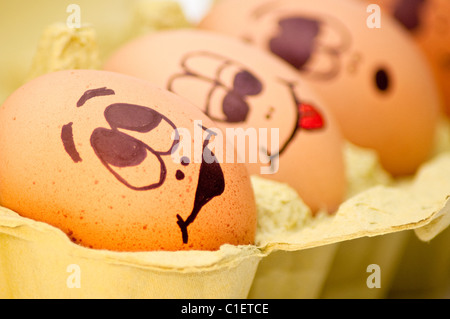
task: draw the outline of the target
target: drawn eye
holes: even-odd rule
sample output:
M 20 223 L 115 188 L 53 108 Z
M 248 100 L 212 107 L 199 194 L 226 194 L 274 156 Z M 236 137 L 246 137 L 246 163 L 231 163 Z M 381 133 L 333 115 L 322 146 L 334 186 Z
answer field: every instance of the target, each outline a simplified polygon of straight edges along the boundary
M 215 121 L 233 123 L 237 123 L 245 121 L 247 117 L 250 110 L 250 107 L 242 96 L 231 90 L 222 86 L 217 86 L 213 88 L 208 97 L 208 105 L 205 112 L 209 117 Z
M 232 88 L 227 87 L 217 88 L 213 91 L 223 91 L 219 95 L 218 92 L 213 92 L 215 96 L 221 95 L 222 99 L 221 104 L 222 107 L 220 111 L 223 116 L 215 118 L 223 118 L 223 121 L 230 123 L 239 123 L 245 121 L 250 111 L 250 107 L 246 100 L 246 96 L 252 96 L 260 94 L 263 89 L 262 83 L 250 72 L 239 68 L 237 73 L 235 65 L 232 65 L 227 68 L 222 70 L 221 76 L 224 78 L 234 73 Z
M 98 128 L 93 131 L 90 139 L 92 147 L 97 156 L 107 169 L 123 184 L 132 189 L 142 191 L 153 189 L 162 185 L 166 177 L 166 168 L 160 156 L 156 154 L 153 150 L 140 141 L 128 135 L 118 131 L 104 128 Z
M 382 69 L 377 70 L 375 74 L 375 84 L 379 91 L 384 92 L 385 92 L 389 89 L 390 85 L 390 80 L 388 72 L 384 69 L 380 68 Z
M 91 144 L 95 152 L 100 159 L 105 162 L 116 167 L 129 167 L 136 166 L 142 163 L 147 156 L 147 150 L 144 144 L 130 136 L 120 132 L 103 128 L 96 128 L 92 134 L 91 139 Z
M 240 72 L 235 76 L 233 86 L 233 91 L 240 95 L 244 96 L 248 96 L 257 95 L 262 92 L 262 84 L 253 74 L 245 70 Z
M 396 3 L 396 7 L 394 9 L 393 16 L 409 30 L 412 31 L 418 29 L 421 23 L 420 18 L 420 14 L 423 6 L 425 2 L 424 0 L 401 0 Z
M 162 155 L 166 155 L 170 153 L 177 142 L 171 138 L 176 129 L 175 125 L 169 119 L 153 109 L 148 107 L 130 104 L 119 103 L 108 106 L 104 111 L 104 115 L 112 130 L 118 131 L 118 129 L 127 130 L 130 135 L 144 144 L 148 145 L 156 152 Z
M 222 106 L 224 115 L 225 114 L 227 122 L 234 123 L 244 122 L 246 119 L 249 112 L 250 108 L 246 101 L 244 100 L 242 96 L 233 91 L 231 91 L 224 97 Z
M 291 17 L 279 21 L 280 30 L 276 37 L 272 38 L 269 43 L 271 51 L 301 71 L 304 65 L 310 60 L 313 50 L 315 41 L 319 33 L 320 25 L 318 20 L 300 17 Z
M 107 121 L 114 130 L 119 128 L 142 133 L 147 133 L 154 129 L 161 123 L 162 115 L 154 110 L 149 108 L 137 105 L 118 103 L 120 104 L 112 104 L 106 108 L 104 114 Z

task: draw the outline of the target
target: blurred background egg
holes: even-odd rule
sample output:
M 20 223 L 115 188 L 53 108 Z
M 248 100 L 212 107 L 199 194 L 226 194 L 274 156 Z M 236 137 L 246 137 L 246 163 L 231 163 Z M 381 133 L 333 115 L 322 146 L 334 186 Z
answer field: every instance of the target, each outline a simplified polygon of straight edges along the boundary
M 198 108 L 177 96 L 139 79 L 103 71 L 83 70 L 49 73 L 32 80 L 14 92 L 0 108 L 0 205 L 10 209 L 25 217 L 50 224 L 63 230 L 73 242 L 86 247 L 119 251 L 180 250 L 217 250 L 223 244 L 244 245 L 253 244 L 256 228 L 256 211 L 251 183 L 245 165 L 201 161 L 195 161 L 193 157 L 177 157 L 175 152 L 181 142 L 189 147 L 194 143 L 195 128 L 200 131 L 200 152 L 208 152 L 215 159 L 209 144 L 215 140 L 206 130 L 214 124 Z M 203 127 L 194 128 L 194 120 L 201 120 Z M 181 135 L 181 129 L 191 134 Z
M 450 116 L 450 1 L 446 0 L 363 0 L 370 4 L 376 4 L 380 6 L 382 11 L 392 16 L 408 30 L 416 42 L 425 54 L 432 68 L 444 100 L 444 109 L 447 115 Z
M 442 107 L 442 103 L 435 80 L 425 57 L 406 31 L 393 19 L 383 16 L 381 29 L 376 26 L 366 5 L 356 0 L 320 0 L 316 1 L 298 0 L 221 0 L 215 5 L 200 24 L 200 28 L 226 33 L 245 40 L 279 56 L 297 68 L 305 81 L 315 90 L 337 119 L 345 137 L 356 145 L 376 150 L 384 168 L 395 176 L 413 174 L 421 164 L 429 158 L 434 146 L 437 125 Z
M 149 81 L 188 99 L 210 117 L 225 132 L 229 129 L 226 137 L 237 145 L 238 150 L 242 150 L 240 160 L 246 163 L 250 173 L 287 183 L 296 189 L 300 196 L 314 212 L 321 210 L 333 212 L 342 201 L 346 188 L 343 148 L 344 140 L 336 123 L 324 104 L 300 77 L 297 71 L 281 59 L 239 39 L 217 33 L 194 29 L 162 31 L 140 37 L 126 44 L 115 52 L 105 63 L 104 69 L 138 77 Z

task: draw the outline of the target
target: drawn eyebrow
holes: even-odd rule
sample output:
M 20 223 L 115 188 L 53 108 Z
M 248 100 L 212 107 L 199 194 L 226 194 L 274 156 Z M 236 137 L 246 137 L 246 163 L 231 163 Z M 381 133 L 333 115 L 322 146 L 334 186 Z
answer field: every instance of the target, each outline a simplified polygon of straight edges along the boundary
M 88 100 L 98 96 L 102 96 L 115 95 L 115 92 L 112 90 L 105 87 L 101 88 L 99 88 L 86 91 L 77 102 L 77 107 L 80 107 L 84 105 Z
M 61 136 L 62 141 L 65 149 L 75 163 L 81 162 L 82 160 L 76 148 L 75 143 L 73 137 L 72 122 L 70 122 L 62 127 Z

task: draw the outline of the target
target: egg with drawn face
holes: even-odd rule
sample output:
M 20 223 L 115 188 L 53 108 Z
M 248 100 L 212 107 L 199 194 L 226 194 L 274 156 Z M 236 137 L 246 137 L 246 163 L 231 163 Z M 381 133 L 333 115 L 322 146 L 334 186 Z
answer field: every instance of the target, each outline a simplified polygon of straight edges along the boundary
M 210 130 L 214 123 L 194 106 L 174 94 L 139 79 L 104 71 L 77 70 L 52 73 L 35 79 L 21 87 L 7 99 L 0 109 L 0 204 L 27 218 L 53 225 L 67 234 L 73 242 L 86 247 L 118 251 L 185 250 L 217 250 L 222 244 L 243 245 L 253 244 L 256 228 L 256 208 L 248 172 L 243 164 L 219 162 L 211 148 L 218 133 Z M 201 157 L 187 156 L 190 145 L 199 147 Z M 185 148 L 183 157 L 178 151 L 181 145 Z
M 199 30 L 175 30 L 155 33 L 138 38 L 125 45 L 112 55 L 103 67 L 107 70 L 132 75 L 152 82 L 189 100 L 213 120 L 240 152 L 237 160 L 246 164 L 250 173 L 289 184 L 294 188 L 314 213 L 321 209 L 331 212 L 335 211 L 344 197 L 346 188 L 345 168 L 343 156 L 343 138 L 335 121 L 325 106 L 301 79 L 295 69 L 282 60 L 236 38 Z
M 441 108 L 441 102 L 436 85 L 426 59 L 404 29 L 388 17 L 382 17 L 382 28 L 373 28 L 368 19 L 371 14 L 361 2 L 349 0 L 320 0 L 316 1 L 298 0 L 225 0 L 217 3 L 200 24 L 200 28 L 226 33 L 245 40 L 284 59 L 298 70 L 302 77 L 318 94 L 328 106 L 338 121 L 345 138 L 357 145 L 377 151 L 383 167 L 395 176 L 413 174 L 429 157 L 434 145 L 436 128 Z
M 450 115 L 450 1 L 446 0 L 363 0 L 371 4 L 376 4 L 381 7 L 381 11 L 388 14 L 397 20 L 400 24 L 406 28 L 427 58 L 431 66 L 444 100 L 444 110 L 449 117 Z

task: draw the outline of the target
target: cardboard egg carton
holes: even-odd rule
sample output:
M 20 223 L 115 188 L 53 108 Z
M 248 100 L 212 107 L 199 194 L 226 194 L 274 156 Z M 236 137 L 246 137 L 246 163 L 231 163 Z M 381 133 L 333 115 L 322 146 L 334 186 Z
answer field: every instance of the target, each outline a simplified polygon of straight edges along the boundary
M 318 220 L 312 219 L 299 228 L 285 231 L 275 229 L 261 237 L 260 243 L 253 246 L 238 247 L 225 245 L 219 251 L 159 252 L 125 253 L 89 249 L 75 244 L 61 231 L 47 224 L 24 218 L 5 208 L 0 208 L 0 239 L 1 243 L 0 296 L 4 298 L 204 298 L 247 298 L 254 283 L 252 292 L 255 297 L 273 288 L 273 284 L 280 284 L 279 280 L 256 276 L 261 260 L 275 256 L 276 262 L 268 267 L 273 271 L 282 267 L 278 260 L 290 260 L 297 258 L 291 271 L 281 272 L 290 279 L 282 288 L 292 290 L 292 284 L 300 284 L 305 287 L 303 296 L 299 295 L 299 290 L 294 290 L 296 298 L 308 298 L 316 288 L 318 294 L 332 265 L 336 246 L 331 245 L 360 238 L 385 235 L 413 229 L 419 236 L 434 237 L 449 224 L 450 204 L 448 191 L 450 187 L 450 154 L 442 154 L 425 166 L 413 181 L 401 186 L 376 186 L 354 196 L 342 204 L 336 215 L 323 217 Z M 285 189 L 286 185 L 271 182 L 275 188 Z M 306 252 L 307 257 L 296 255 L 297 252 Z M 312 281 L 316 284 L 306 285 L 305 280 Z M 292 282 L 292 274 L 298 278 Z M 259 186 L 255 181 L 256 193 Z
M 336 296 L 355 296 L 357 287 L 340 287 L 341 280 L 363 282 L 365 292 L 368 273 L 349 275 L 348 271 L 362 265 L 366 267 L 375 260 L 383 267 L 383 288 L 388 285 L 411 232 L 422 241 L 430 241 L 448 229 L 450 221 L 450 126 L 447 119 L 443 119 L 438 133 L 436 150 L 433 156 L 415 175 L 403 180 L 394 180 L 379 166 L 376 155 L 371 151 L 348 144 L 346 154 L 349 182 L 348 196 L 334 216 L 323 214 L 313 217 L 308 208 L 289 186 L 256 176 L 252 177 L 259 215 L 258 231 L 255 246 L 237 246 L 224 245 L 219 251 L 157 252 L 128 253 L 89 249 L 75 244 L 61 231 L 47 224 L 24 218 L 10 210 L 0 207 L 0 298 L 220 298 L 312 298 Z M 104 44 L 102 25 L 99 21 L 100 26 L 85 25 L 81 28 L 69 28 L 58 23 L 48 25 L 47 32 L 43 32 L 40 42 L 33 50 L 34 54 L 21 80 L 41 74 L 70 67 L 74 55 L 64 55 L 60 48 L 75 45 L 85 58 L 78 67 L 95 68 L 105 51 L 128 38 L 123 35 L 117 43 Z M 151 0 L 137 2 L 129 1 L 113 13 L 123 18 L 120 26 L 133 25 L 134 30 L 156 26 L 155 29 L 185 25 L 185 20 L 162 24 L 154 22 L 156 8 Z M 124 12 L 131 14 L 133 4 L 141 9 L 141 17 L 130 24 L 123 22 Z M 341 258 L 344 251 L 367 251 L 366 258 Z M 39 53 L 39 46 L 44 53 L 50 45 L 55 54 L 51 61 Z M 8 83 L 9 87 L 2 84 L 2 89 L 8 93 L 15 84 Z M 54 39 L 62 34 L 67 36 L 59 45 Z M 148 4 L 153 14 L 147 15 L 142 10 Z M 382 297 L 381 290 L 370 290 L 377 292 L 376 297 Z M 179 11 L 171 6 L 175 16 L 179 16 Z M 133 34 L 132 29 L 127 29 L 128 35 Z

